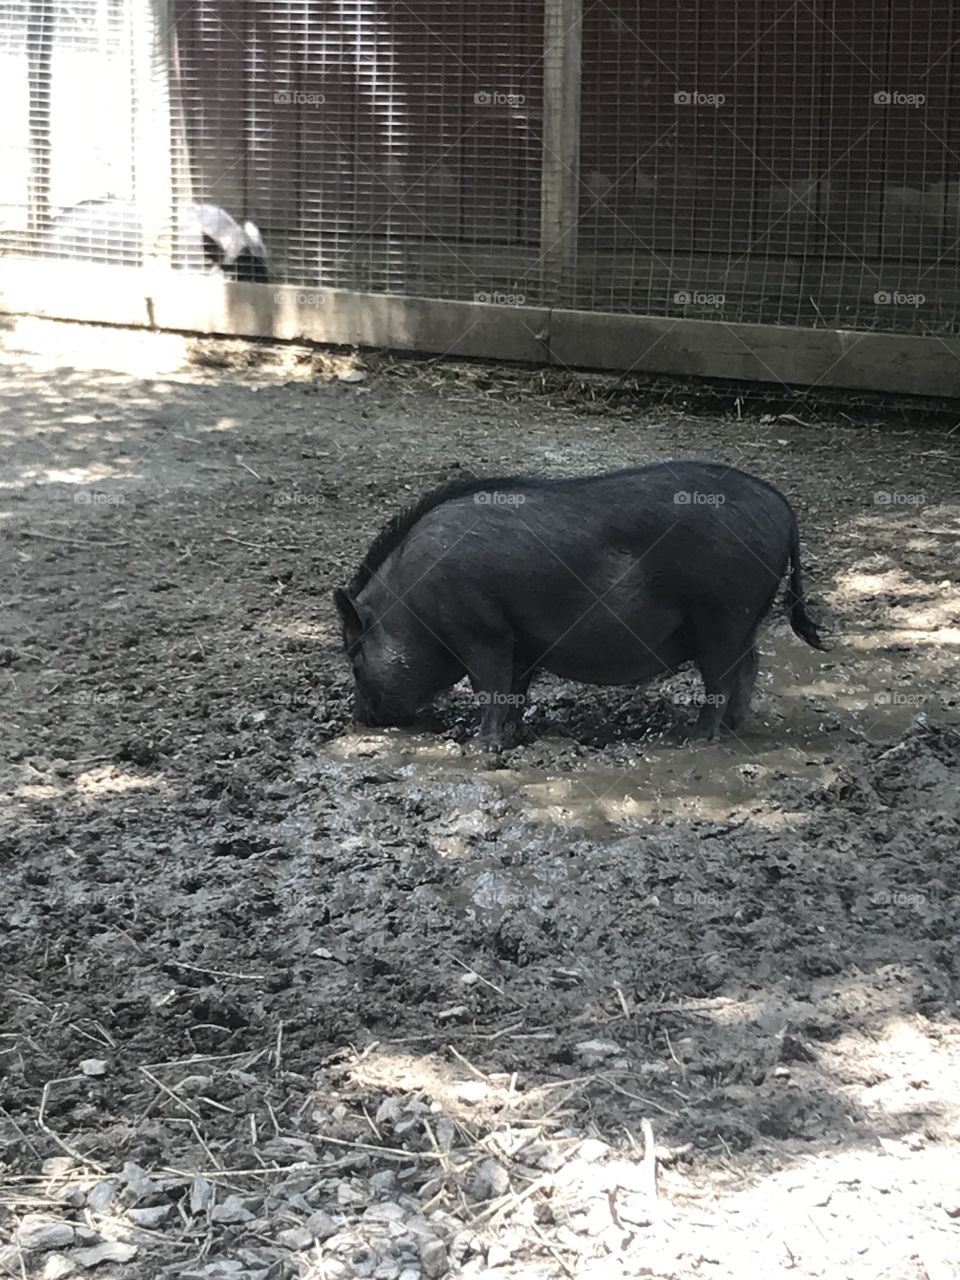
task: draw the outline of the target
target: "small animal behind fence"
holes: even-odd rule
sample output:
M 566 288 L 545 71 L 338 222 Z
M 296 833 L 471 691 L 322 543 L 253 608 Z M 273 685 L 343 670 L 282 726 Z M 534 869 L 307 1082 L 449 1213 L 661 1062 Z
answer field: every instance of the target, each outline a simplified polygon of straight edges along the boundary
M 268 283 L 270 279 L 265 245 L 258 227 L 251 221 L 238 222 L 222 207 L 207 203 L 181 203 L 175 207 L 173 217 L 174 235 L 173 264 L 175 268 L 187 271 L 221 275 L 232 282 Z M 52 222 L 41 238 L 39 252 L 45 257 L 93 262 L 109 265 L 139 266 L 143 264 L 143 217 L 137 205 L 128 201 L 108 197 L 83 201 L 61 212 Z

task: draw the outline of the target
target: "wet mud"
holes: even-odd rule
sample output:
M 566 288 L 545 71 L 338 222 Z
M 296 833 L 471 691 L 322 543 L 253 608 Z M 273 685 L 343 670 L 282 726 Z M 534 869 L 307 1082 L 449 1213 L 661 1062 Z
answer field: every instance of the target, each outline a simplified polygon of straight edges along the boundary
M 371 361 L 351 380 L 357 362 L 143 336 L 115 335 L 83 349 L 85 328 L 21 323 L 2 337 L 2 450 L 4 786 L 0 825 L 3 879 L 0 1139 L 14 1218 L 50 1193 L 39 1167 L 66 1150 L 102 1168 L 204 1169 L 245 1193 L 249 1168 L 280 1168 L 263 1135 L 312 1141 L 322 1164 L 344 1155 L 336 1141 L 431 1151 L 374 1119 L 387 1098 L 441 1108 L 454 1126 L 454 1153 L 528 1126 L 544 1141 L 592 1138 L 638 1163 L 644 1120 L 663 1147 L 666 1194 L 683 1229 L 636 1228 L 622 1254 L 574 1251 L 558 1184 L 516 1244 L 445 1235 L 449 1274 L 582 1275 L 602 1256 L 622 1274 L 737 1275 L 774 1266 L 775 1245 L 757 1233 L 708 1265 L 702 1222 L 763 1221 L 764 1195 L 785 1214 L 801 1194 L 820 1231 L 784 1229 L 799 1274 L 909 1275 L 950 1256 L 957 1215 L 941 1193 L 959 1143 L 956 927 L 960 872 L 960 508 L 955 433 L 886 423 L 702 416 L 665 405 L 585 405 L 492 369 Z M 355 727 L 330 592 L 347 579 L 382 520 L 425 488 L 458 470 L 583 472 L 677 455 L 725 459 L 781 486 L 799 511 L 810 609 L 827 623 L 831 652 L 808 650 L 776 613 L 763 637 L 754 715 L 736 739 L 687 745 L 700 686 L 694 671 L 637 690 L 597 689 L 546 678 L 532 688 L 520 746 L 498 757 L 476 751 L 470 691 L 458 688 L 409 733 Z M 836 1173 L 836 1185 L 880 1187 L 879 1141 L 900 1144 L 912 1178 L 886 1182 L 882 1229 L 866 1190 L 831 1219 L 813 1194 L 833 1161 L 866 1161 Z M 467 1196 L 411 1173 L 406 1192 L 475 1230 Z M 122 1275 L 184 1275 L 174 1247 L 158 1240 Z M 321 1275 L 264 1225 L 279 1274 Z M 212 1083 L 184 1109 L 167 1094 L 202 1064 Z M 502 1158 L 518 1192 L 537 1160 L 516 1142 Z M 210 1257 L 239 1257 L 241 1228 L 222 1228 Z M 312 1206 L 351 1216 L 333 1183 Z M 465 1079 L 484 1084 L 486 1101 L 455 1102 Z M 393 1165 L 361 1147 L 363 1179 Z M 86 1078 L 78 1063 L 103 1058 L 105 1075 Z

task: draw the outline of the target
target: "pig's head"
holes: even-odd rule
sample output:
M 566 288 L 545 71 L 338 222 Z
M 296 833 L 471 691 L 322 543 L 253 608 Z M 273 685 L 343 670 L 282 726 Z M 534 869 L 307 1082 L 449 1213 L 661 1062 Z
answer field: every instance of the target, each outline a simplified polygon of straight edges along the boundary
M 342 625 L 344 648 L 352 667 L 355 684 L 355 717 L 361 723 L 379 727 L 407 725 L 414 720 L 419 709 L 441 690 L 450 687 L 462 673 L 462 669 L 419 622 L 402 600 L 381 601 L 352 596 L 344 589 L 335 589 L 334 600 Z

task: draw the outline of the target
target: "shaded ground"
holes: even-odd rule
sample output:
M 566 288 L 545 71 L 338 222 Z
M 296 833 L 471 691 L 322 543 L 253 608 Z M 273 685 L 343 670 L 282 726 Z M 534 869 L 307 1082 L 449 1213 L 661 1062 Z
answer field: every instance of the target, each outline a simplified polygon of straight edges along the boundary
M 49 1276 L 103 1239 L 138 1247 L 134 1260 L 107 1259 L 96 1274 L 189 1276 L 652 1275 L 951 1276 L 960 1251 L 956 917 L 960 856 L 957 434 L 802 408 L 744 419 L 601 397 L 539 374 L 383 360 L 361 377 L 350 359 L 23 321 L 1 334 L 5 785 L 0 820 L 3 875 L 0 1135 L 5 1204 L 0 1269 Z M 679 747 L 697 683 L 691 673 L 634 694 L 544 681 L 523 745 L 496 767 L 464 748 L 475 717 L 467 696 L 455 693 L 419 734 L 356 732 L 329 599 L 386 515 L 455 470 L 582 472 L 671 456 L 726 458 L 783 486 L 800 512 L 809 595 L 837 640 L 829 655 L 805 649 L 776 617 L 767 633 L 756 717 L 741 739 L 719 746 Z M 661 1153 L 659 1200 L 643 1157 L 648 1121 Z M 30 1236 L 49 1218 L 62 1237 Z

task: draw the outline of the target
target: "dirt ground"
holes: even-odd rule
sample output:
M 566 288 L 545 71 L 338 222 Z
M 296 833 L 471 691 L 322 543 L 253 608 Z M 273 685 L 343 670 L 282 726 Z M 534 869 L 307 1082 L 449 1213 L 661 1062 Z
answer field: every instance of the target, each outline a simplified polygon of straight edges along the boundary
M 611 391 L 613 381 L 428 361 L 365 358 L 0 318 L 3 752 L 0 841 L 5 908 L 0 917 L 0 1275 L 187 1278 L 674 1277 L 948 1277 L 960 1275 L 960 1052 L 956 928 L 960 875 L 960 506 L 955 423 L 800 403 L 771 412 Z M 682 455 L 727 460 L 782 486 L 798 508 L 811 610 L 826 622 L 834 648 L 816 654 L 771 619 L 754 717 L 741 737 L 718 745 L 682 746 L 697 682 L 692 672 L 636 692 L 543 681 L 526 720 L 527 742 L 498 761 L 470 752 L 475 709 L 457 690 L 416 733 L 357 731 L 330 601 L 385 518 L 424 489 L 457 471 L 579 473 Z

